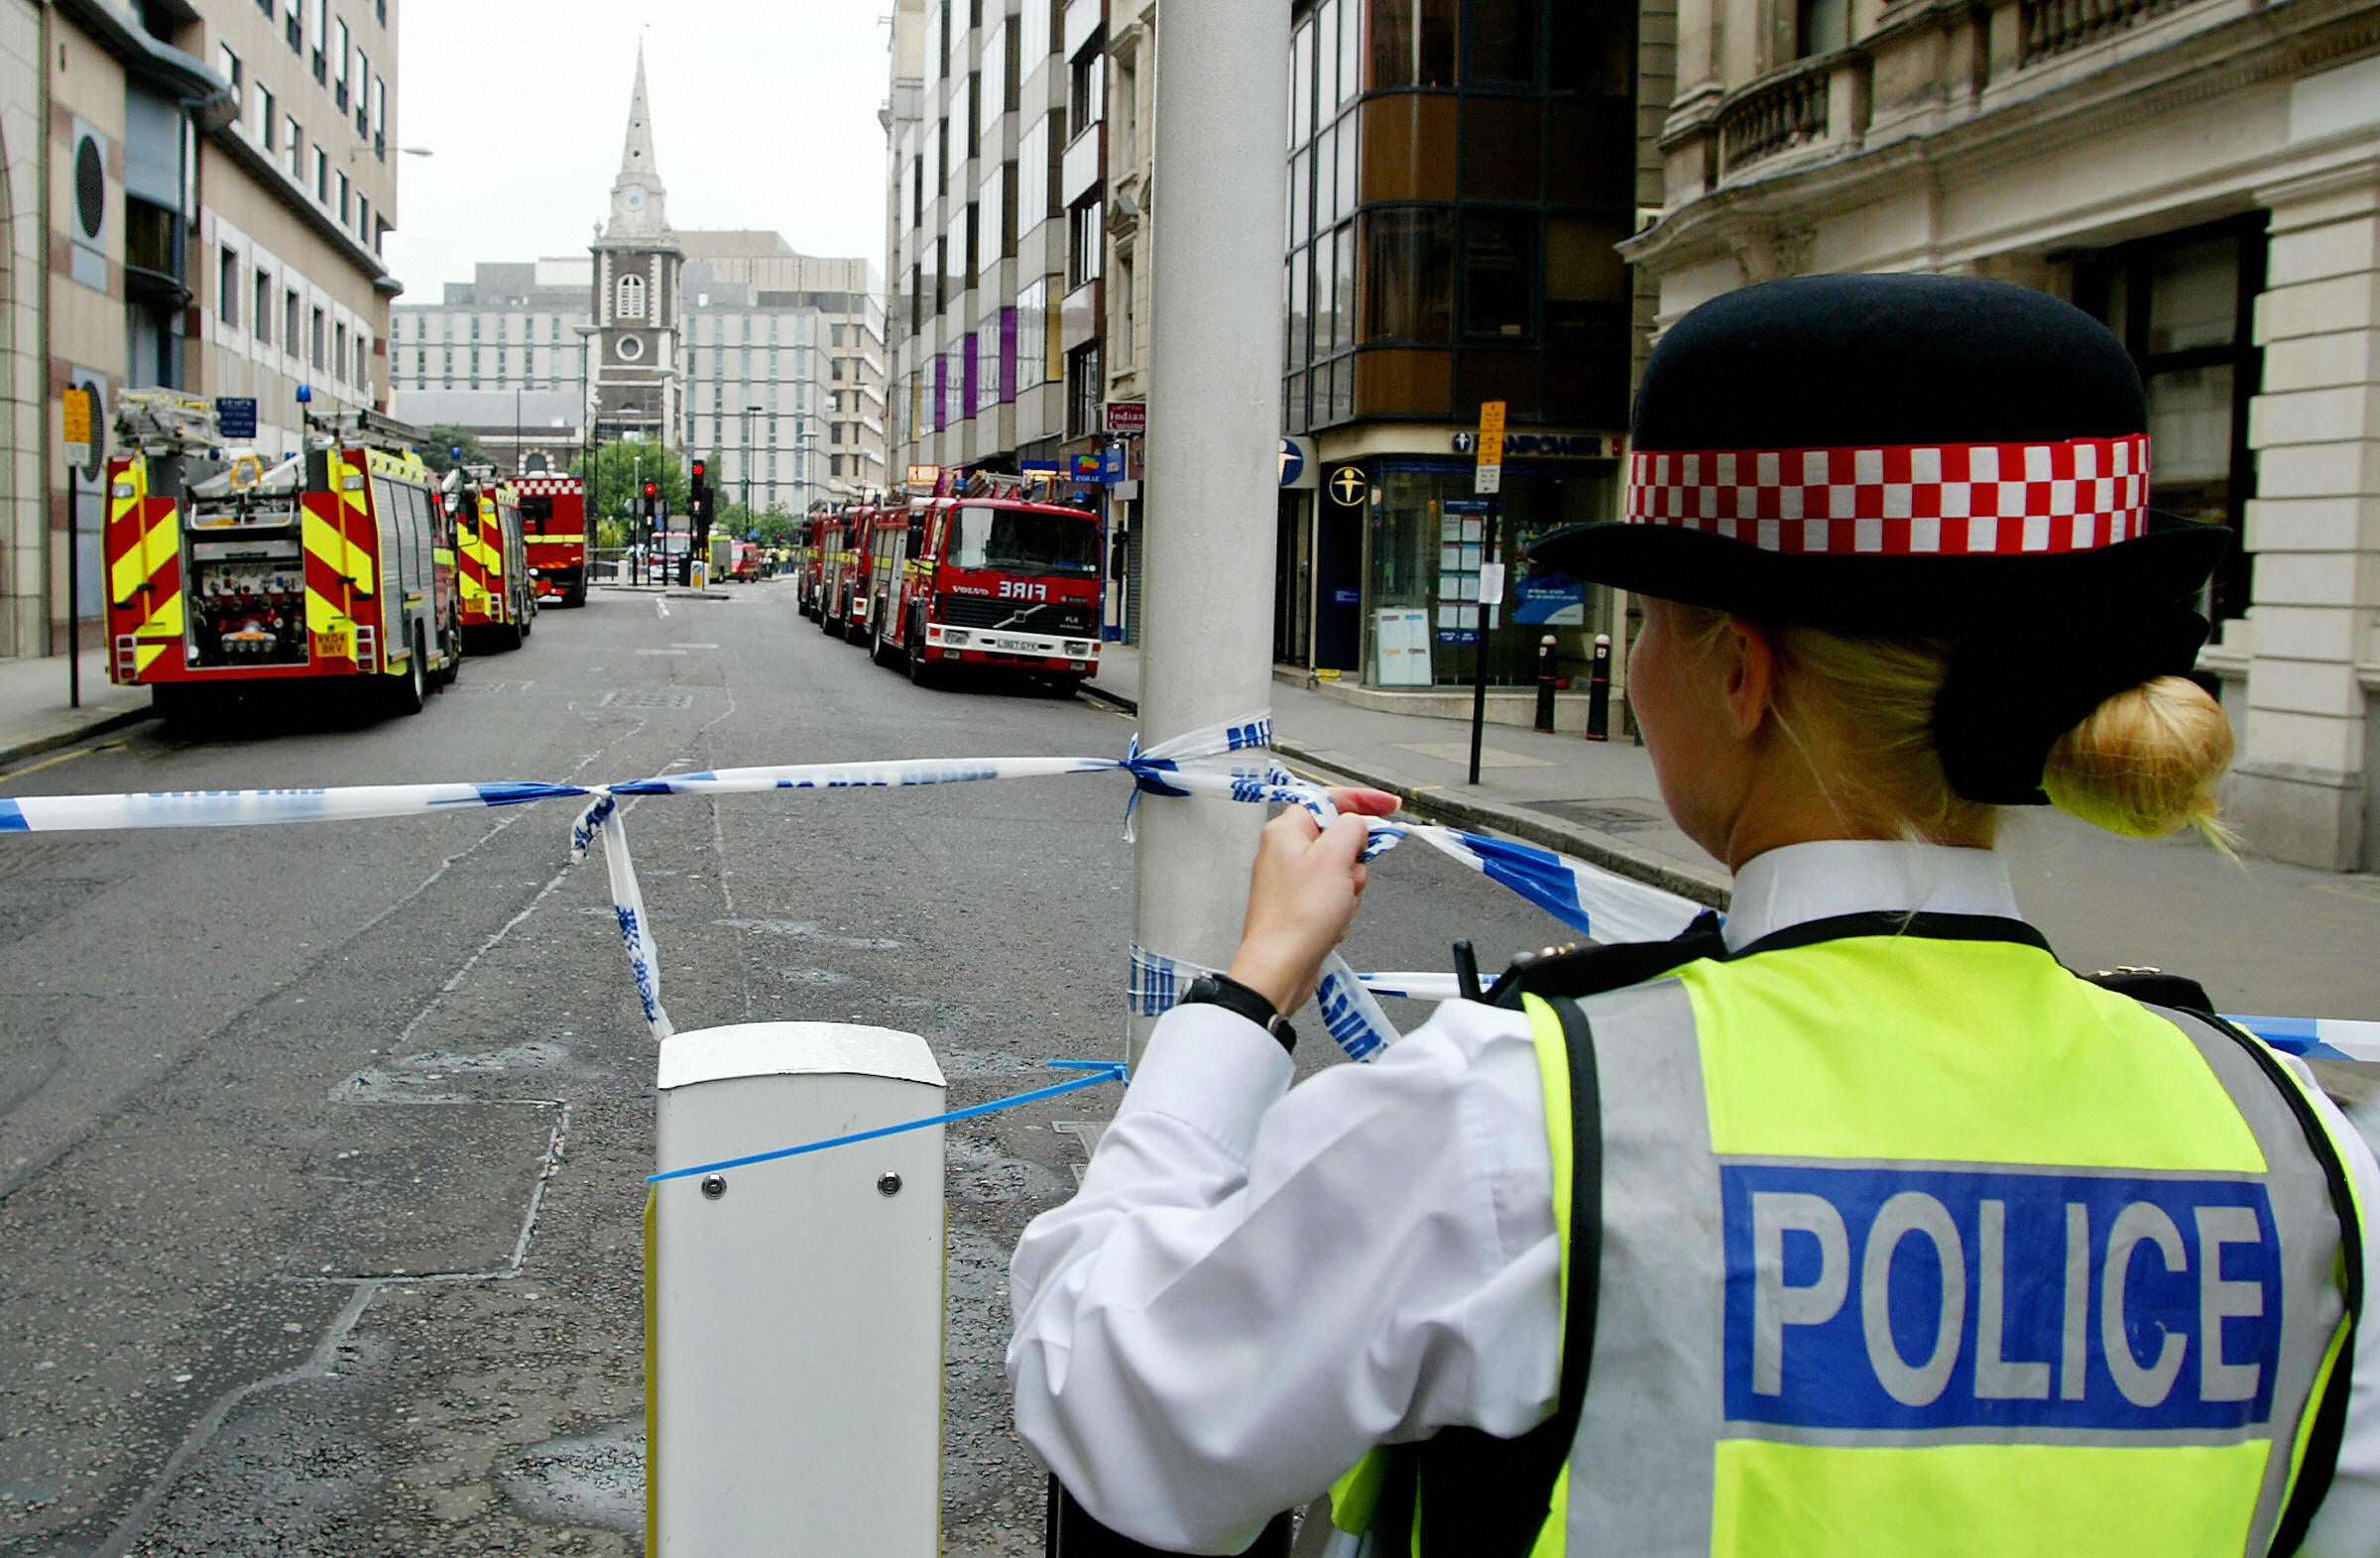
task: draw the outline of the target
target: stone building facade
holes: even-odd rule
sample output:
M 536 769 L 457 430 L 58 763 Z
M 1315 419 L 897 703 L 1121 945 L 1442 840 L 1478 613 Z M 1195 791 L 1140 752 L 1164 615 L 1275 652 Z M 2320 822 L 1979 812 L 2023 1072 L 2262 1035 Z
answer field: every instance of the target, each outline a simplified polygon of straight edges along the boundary
M 1623 250 L 1657 284 L 1661 320 L 1746 283 L 1806 272 L 1940 271 L 2005 278 L 2071 298 L 2123 335 L 2149 385 L 2157 506 L 2235 528 L 2241 542 L 2207 597 L 2219 634 L 2202 658 L 2242 735 L 2226 807 L 2256 851 L 2341 872 L 2380 868 L 2380 9 L 2356 0 L 2121 0 L 2085 8 L 2056 0 L 1680 0 L 1676 91 L 1662 130 L 1665 193 L 1658 221 Z

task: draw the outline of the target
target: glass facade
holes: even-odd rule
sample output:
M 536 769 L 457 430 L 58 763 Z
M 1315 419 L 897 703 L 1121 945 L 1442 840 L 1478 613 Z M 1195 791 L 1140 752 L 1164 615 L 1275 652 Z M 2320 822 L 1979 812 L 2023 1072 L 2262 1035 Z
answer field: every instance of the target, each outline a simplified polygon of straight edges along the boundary
M 1632 230 L 1635 170 L 1634 78 L 1635 9 L 1604 0 L 1318 0 L 1295 21 L 1291 71 L 1289 202 L 1285 217 L 1285 427 L 1295 433 L 1387 417 L 1471 418 L 1482 401 L 1504 400 L 1514 424 L 1615 427 L 1625 424 L 1631 284 L 1614 248 Z

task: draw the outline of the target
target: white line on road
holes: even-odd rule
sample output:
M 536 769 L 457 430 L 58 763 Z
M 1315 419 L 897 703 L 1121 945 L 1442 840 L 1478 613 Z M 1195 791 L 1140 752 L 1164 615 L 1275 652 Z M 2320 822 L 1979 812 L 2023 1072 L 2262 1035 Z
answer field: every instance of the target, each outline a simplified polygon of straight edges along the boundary
M 671 615 L 664 599 L 655 596 L 654 603 L 656 610 L 657 616 L 664 619 Z
M 686 651 L 716 651 L 720 646 L 715 643 L 673 643 L 673 648 Z
M 657 649 L 647 648 L 639 649 L 635 652 L 638 656 L 651 657 L 669 657 L 682 656 L 689 652 L 681 648 Z

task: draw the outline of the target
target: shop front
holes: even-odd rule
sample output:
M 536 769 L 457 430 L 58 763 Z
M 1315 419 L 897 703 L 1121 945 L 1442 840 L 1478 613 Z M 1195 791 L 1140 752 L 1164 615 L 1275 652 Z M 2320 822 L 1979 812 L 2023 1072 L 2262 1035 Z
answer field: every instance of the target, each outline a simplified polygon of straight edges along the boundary
M 1361 519 L 1363 583 L 1360 657 L 1365 684 L 1382 688 L 1469 685 L 1484 653 L 1489 686 L 1535 685 L 1541 638 L 1553 634 L 1559 674 L 1584 680 L 1597 633 L 1614 634 L 1611 591 L 1530 565 L 1526 550 L 1546 536 L 1569 526 L 1617 517 L 1620 466 L 1610 439 L 1587 437 L 1564 440 L 1553 457 L 1506 457 L 1499 495 L 1475 493 L 1475 463 L 1464 456 L 1383 456 L 1336 463 L 1326 472 L 1319 530 L 1328 535 L 1334 518 Z M 1506 567 L 1503 601 L 1488 608 L 1483 641 L 1480 601 L 1483 570 L 1499 561 Z

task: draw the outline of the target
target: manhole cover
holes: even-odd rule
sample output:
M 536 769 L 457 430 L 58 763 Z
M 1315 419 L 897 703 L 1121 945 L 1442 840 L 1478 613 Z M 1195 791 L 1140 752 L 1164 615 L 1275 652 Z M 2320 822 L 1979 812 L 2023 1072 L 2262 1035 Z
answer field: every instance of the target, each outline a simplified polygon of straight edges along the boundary
M 1623 833 L 1665 826 L 1665 816 L 1649 802 L 1640 805 L 1600 800 L 1543 800 L 1531 803 L 1529 808 L 1551 814 L 1606 832 Z
M 686 708 L 692 706 L 694 699 L 691 692 L 679 690 L 636 689 L 607 692 L 600 701 L 600 706 L 609 708 L 652 709 Z

